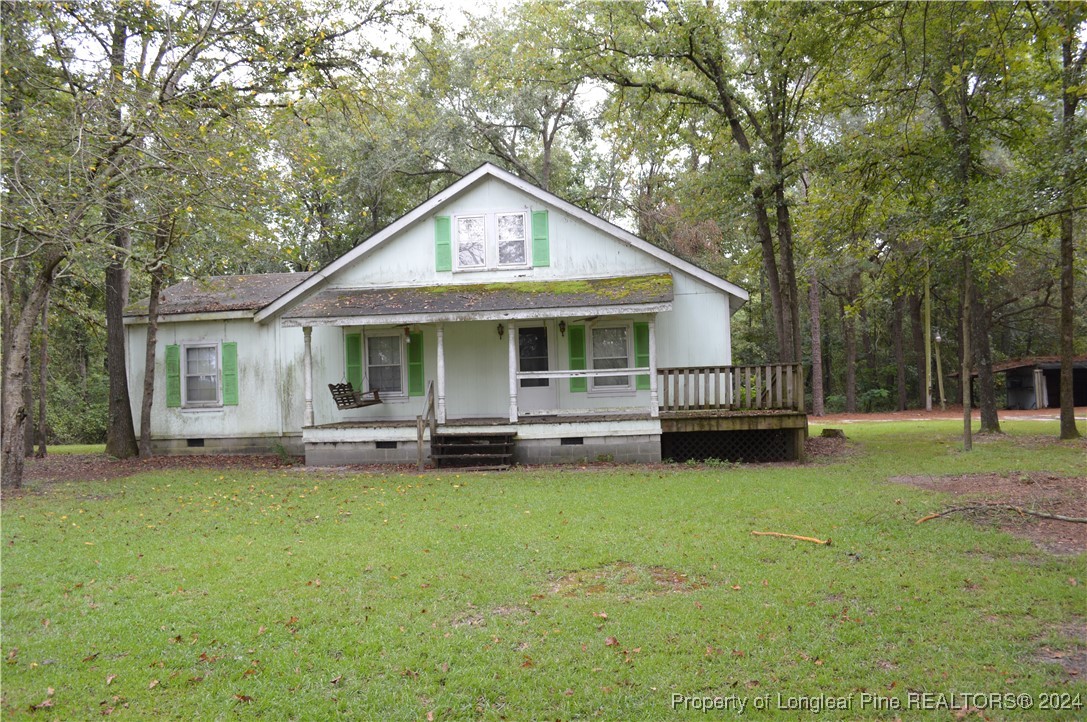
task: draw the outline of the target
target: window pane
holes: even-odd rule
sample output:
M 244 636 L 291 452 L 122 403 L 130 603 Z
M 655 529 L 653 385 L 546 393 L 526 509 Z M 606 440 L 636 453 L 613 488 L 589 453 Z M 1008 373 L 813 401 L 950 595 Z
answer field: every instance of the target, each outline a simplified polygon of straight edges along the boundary
M 627 351 L 627 334 L 625 328 L 603 328 L 593 330 L 593 353 L 594 359 L 613 358 L 619 358 L 626 359 Z M 616 366 L 606 366 L 611 369 Z
M 367 339 L 368 349 L 368 359 L 370 365 L 400 365 L 400 343 L 398 337 L 387 336 L 385 337 L 370 337 Z
M 211 374 L 216 372 L 217 350 L 215 347 L 194 347 L 186 349 L 186 374 Z
M 497 218 L 498 238 L 499 242 L 516 240 L 523 241 L 525 237 L 525 216 L 522 214 L 499 214 Z
M 457 218 L 458 264 L 463 267 L 483 266 L 485 262 L 485 226 L 483 217 L 469 216 Z
M 526 261 L 525 244 L 523 240 L 499 242 L 499 264 L 524 264 Z
M 402 392 L 402 378 L 401 371 L 399 366 L 381 366 L 379 367 L 371 367 L 369 375 L 369 383 L 371 390 L 376 389 L 382 392 Z
M 217 401 L 217 376 L 213 375 L 198 375 L 196 376 L 188 376 L 186 380 L 187 402 L 213 402 Z

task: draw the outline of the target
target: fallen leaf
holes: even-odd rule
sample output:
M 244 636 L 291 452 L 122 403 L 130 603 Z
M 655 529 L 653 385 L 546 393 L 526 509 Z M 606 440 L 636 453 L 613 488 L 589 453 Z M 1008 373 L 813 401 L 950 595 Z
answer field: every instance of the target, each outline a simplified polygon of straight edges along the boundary
M 257 637 L 262 635 L 267 631 L 265 626 L 260 626 L 257 633 Z
M 524 656 L 524 660 L 520 666 L 523 668 L 530 668 L 535 666 L 533 661 L 531 657 L 526 655 Z
M 434 722 L 435 718 L 435 714 L 432 710 L 427 712 L 426 718 L 427 722 Z
M 253 700 L 253 698 L 247 695 L 241 694 L 235 694 L 235 699 L 241 702 L 246 703 L 251 703 Z
M 563 694 L 568 697 L 573 696 L 574 693 L 573 690 L 568 688 L 569 689 L 565 690 Z
M 30 711 L 35 711 L 39 709 L 52 707 L 54 703 L 51 698 L 47 698 L 41 702 L 36 705 L 32 705 L 29 707 Z
M 117 677 L 117 675 L 115 674 L 108 674 L 106 680 L 106 684 L 107 686 L 111 684 Z
M 334 685 L 338 684 L 341 680 L 342 678 L 342 674 L 337 676 L 330 680 L 330 684 Z
M 158 679 L 154 679 L 149 682 L 148 690 L 153 689 L 159 685 L 159 680 Z
M 730 587 L 733 590 L 741 590 L 741 586 L 739 585 L 734 585 Z
M 605 646 L 616 646 L 619 644 L 617 639 L 613 636 L 608 636 L 605 641 Z
M 738 650 L 734 649 L 730 654 L 734 657 L 743 657 L 746 655 L 745 654 L 742 650 Z
M 594 612 L 592 616 L 597 617 L 603 619 L 608 619 L 608 615 L 604 612 L 597 612 L 599 613 Z
M 95 653 L 89 655 L 82 659 L 83 662 L 87 662 L 92 661 L 98 657 L 100 653 L 99 652 L 95 652 Z

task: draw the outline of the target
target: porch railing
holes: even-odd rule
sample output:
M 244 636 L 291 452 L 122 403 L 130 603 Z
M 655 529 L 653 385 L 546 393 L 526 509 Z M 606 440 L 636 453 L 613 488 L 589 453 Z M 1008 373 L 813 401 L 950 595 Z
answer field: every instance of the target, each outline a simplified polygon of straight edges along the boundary
M 789 410 L 803 413 L 805 392 L 803 367 L 799 363 L 739 366 L 720 366 L 659 368 L 660 406 L 662 413 L 720 409 L 725 410 Z
M 422 414 L 417 416 L 417 469 L 422 472 L 425 467 L 425 456 L 424 435 L 427 428 L 429 426 L 431 440 L 433 440 L 436 433 L 437 422 L 436 417 L 434 382 L 430 381 L 427 385 L 423 403 Z

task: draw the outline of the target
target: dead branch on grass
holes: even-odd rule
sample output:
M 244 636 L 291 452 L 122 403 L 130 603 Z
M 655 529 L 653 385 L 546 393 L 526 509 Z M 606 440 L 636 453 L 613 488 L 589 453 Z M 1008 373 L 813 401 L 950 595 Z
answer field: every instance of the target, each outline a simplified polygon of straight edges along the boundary
M 951 507 L 935 513 L 924 516 L 917 520 L 914 524 L 920 524 L 933 519 L 959 512 L 985 511 L 992 510 L 1009 510 L 1024 515 L 1028 515 L 1046 519 L 1075 523 L 1087 523 L 1087 518 L 1081 517 L 1070 517 L 1047 512 L 1028 509 L 1014 505 L 997 503 L 978 503 Z
M 766 532 L 752 531 L 751 534 L 757 536 L 771 536 L 775 537 L 788 538 L 815 543 L 817 544 L 830 546 L 832 543 L 832 539 L 822 540 L 816 538 L 776 532 Z

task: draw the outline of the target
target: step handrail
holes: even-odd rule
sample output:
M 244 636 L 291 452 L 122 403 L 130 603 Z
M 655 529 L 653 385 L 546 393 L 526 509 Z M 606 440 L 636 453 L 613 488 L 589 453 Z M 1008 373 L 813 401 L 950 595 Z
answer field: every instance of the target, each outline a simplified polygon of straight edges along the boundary
M 417 471 L 423 471 L 425 467 L 425 458 L 424 435 L 425 430 L 429 425 L 431 441 L 436 433 L 436 423 L 434 381 L 430 381 L 427 385 L 426 392 L 423 403 L 422 414 L 417 416 Z

